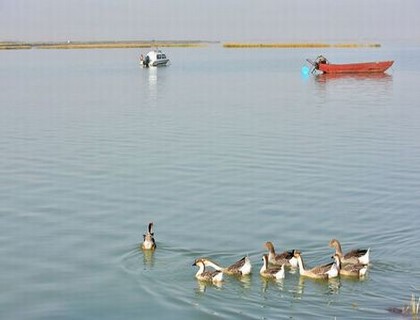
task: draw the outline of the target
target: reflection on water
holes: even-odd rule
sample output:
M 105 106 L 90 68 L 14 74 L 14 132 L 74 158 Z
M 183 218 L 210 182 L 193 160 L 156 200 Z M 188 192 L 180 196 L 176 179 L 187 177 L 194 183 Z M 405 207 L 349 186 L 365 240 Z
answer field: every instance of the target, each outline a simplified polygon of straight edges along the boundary
M 206 292 L 207 288 L 211 288 L 212 287 L 220 289 L 223 287 L 223 282 L 217 282 L 213 283 L 205 281 L 197 280 L 196 279 L 197 285 L 195 289 L 196 294 L 201 294 Z
M 157 80 L 157 72 L 158 68 L 149 68 L 148 70 L 147 68 L 148 75 L 148 79 L 149 89 L 153 89 L 156 88 Z
M 261 278 L 261 285 L 262 283 L 261 289 L 263 293 L 266 293 L 269 288 L 272 287 L 273 287 L 281 291 L 283 291 L 284 287 L 284 279 L 272 279 L 263 277 L 259 277 Z
M 251 275 L 247 275 L 240 277 L 236 277 L 239 281 L 239 282 L 242 286 L 243 289 L 247 290 L 251 288 Z
M 149 97 L 153 99 L 155 99 L 157 95 L 157 80 L 158 82 L 157 68 L 148 68 L 143 71 L 146 71 L 148 75 L 148 89 Z
M 304 293 L 304 282 L 305 278 L 299 276 L 299 278 L 298 282 L 294 288 L 295 289 L 291 290 L 292 294 L 294 299 L 302 299 L 302 297 Z
M 142 75 L 141 91 L 145 91 L 147 100 L 149 106 L 156 106 L 157 100 L 158 97 L 164 95 L 165 77 L 168 67 L 165 66 L 163 67 L 158 67 L 142 68 L 140 71 Z
M 346 80 L 361 80 L 383 82 L 387 82 L 392 81 L 392 75 L 390 75 L 386 73 L 350 73 L 345 73 L 343 74 L 318 74 L 314 77 L 317 82 L 324 83 L 329 81 Z
M 329 291 L 327 292 L 330 294 L 338 294 L 341 286 L 341 282 L 339 277 L 335 278 L 333 278 L 328 280 L 328 287 Z
M 154 251 L 152 250 L 142 250 L 143 252 L 143 259 L 144 267 L 147 268 L 152 268 L 154 265 Z
M 392 86 L 393 78 L 391 75 L 384 73 L 374 73 L 370 74 L 320 74 L 313 77 L 315 85 L 316 91 L 323 100 L 323 102 L 327 102 L 326 98 L 328 97 L 341 102 L 343 98 L 347 99 L 351 95 L 353 101 L 356 99 L 361 99 L 360 103 L 363 104 L 376 105 L 376 106 L 387 103 L 386 101 L 392 92 Z
M 305 282 L 315 286 L 322 291 L 323 295 L 327 295 L 338 294 L 340 290 L 341 284 L 340 277 L 332 278 L 327 280 L 313 279 L 300 276 L 298 282 L 291 291 L 294 299 L 302 299 L 305 289 Z

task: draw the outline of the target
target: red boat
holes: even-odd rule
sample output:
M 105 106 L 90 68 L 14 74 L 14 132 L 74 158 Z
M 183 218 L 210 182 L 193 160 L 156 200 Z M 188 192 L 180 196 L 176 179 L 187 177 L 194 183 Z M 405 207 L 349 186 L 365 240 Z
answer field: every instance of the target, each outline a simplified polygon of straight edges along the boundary
M 363 63 L 337 64 L 331 64 L 326 58 L 322 56 L 318 56 L 314 62 L 308 59 L 306 60 L 314 66 L 312 72 L 318 70 L 324 73 L 382 73 L 392 66 L 394 61 L 365 62 Z

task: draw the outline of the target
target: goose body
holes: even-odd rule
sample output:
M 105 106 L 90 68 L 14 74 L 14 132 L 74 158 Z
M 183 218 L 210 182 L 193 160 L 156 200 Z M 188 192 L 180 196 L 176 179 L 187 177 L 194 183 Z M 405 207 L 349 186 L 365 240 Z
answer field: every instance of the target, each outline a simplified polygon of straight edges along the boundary
M 211 267 L 226 274 L 231 275 L 236 275 L 240 276 L 247 275 L 251 273 L 252 267 L 250 260 L 246 255 L 245 257 L 244 257 L 233 264 L 225 268 L 207 258 L 203 258 L 201 259 L 203 262 L 205 266 Z
M 205 265 L 202 259 L 197 259 L 193 264 L 193 266 L 197 266 L 199 269 L 196 274 L 195 276 L 198 280 L 203 281 L 215 283 L 219 283 L 223 281 L 223 272 L 219 270 L 211 271 L 206 271 L 205 269 Z
M 304 263 L 300 252 L 299 251 L 295 251 L 294 255 L 297 260 L 298 264 L 299 270 L 300 275 L 303 276 L 315 279 L 325 279 L 337 277 L 339 273 L 336 265 L 334 262 L 332 263 L 327 264 L 314 267 L 310 269 L 305 269 Z
M 351 250 L 351 251 L 344 254 L 343 253 L 340 242 L 336 239 L 332 239 L 328 245 L 336 250 L 335 254 L 339 255 L 342 265 L 349 264 L 356 264 L 360 263 L 365 265 L 369 264 L 369 258 L 370 248 L 366 249 L 359 249 Z
M 264 253 L 262 260 L 263 260 L 263 264 L 260 270 L 260 275 L 265 278 L 277 279 L 281 279 L 285 278 L 285 271 L 284 264 L 280 267 L 268 267 L 268 255 Z
M 284 265 L 296 268 L 298 266 L 297 264 L 297 260 L 294 256 L 294 250 L 286 251 L 282 253 L 278 254 L 276 254 L 273 243 L 269 241 L 265 243 L 265 246 L 268 250 L 268 262 L 271 264 L 275 265 L 280 266 Z
M 143 241 L 141 247 L 144 250 L 154 250 L 156 249 L 156 245 L 154 237 L 154 233 L 152 231 L 153 226 L 153 222 L 150 222 L 148 226 L 148 230 L 147 230 L 146 234 L 143 235 Z
M 366 274 L 368 266 L 360 263 L 343 265 L 342 266 L 340 257 L 338 254 L 334 254 L 333 258 L 334 258 L 340 275 L 346 276 L 357 277 L 362 277 Z

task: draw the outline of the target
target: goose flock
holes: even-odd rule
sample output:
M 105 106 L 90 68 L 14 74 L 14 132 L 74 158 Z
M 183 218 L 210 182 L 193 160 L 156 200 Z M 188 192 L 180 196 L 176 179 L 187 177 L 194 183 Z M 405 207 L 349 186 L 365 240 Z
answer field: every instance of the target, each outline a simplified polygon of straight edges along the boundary
M 276 254 L 273 242 L 267 241 L 264 245 L 268 252 L 262 256 L 263 263 L 259 272 L 262 277 L 270 279 L 281 279 L 285 278 L 285 268 L 294 269 L 298 269 L 300 276 L 316 279 L 326 280 L 340 276 L 344 276 L 362 278 L 366 273 L 368 268 L 370 249 L 358 249 L 352 250 L 344 254 L 340 242 L 336 239 L 332 239 L 328 246 L 336 250 L 332 257 L 333 261 L 330 263 L 317 266 L 307 269 L 304 263 L 301 251 L 297 250 L 291 250 Z M 217 284 L 223 281 L 223 275 L 239 276 L 238 277 L 249 275 L 252 270 L 251 262 L 248 256 L 245 256 L 228 267 L 224 267 L 208 258 L 196 258 L 193 265 L 199 268 L 195 276 L 198 280 Z M 154 251 L 156 248 L 153 229 L 153 221 L 148 224 L 147 232 L 143 236 L 143 241 L 141 245 L 142 250 L 147 251 Z M 212 268 L 208 271 L 206 268 Z

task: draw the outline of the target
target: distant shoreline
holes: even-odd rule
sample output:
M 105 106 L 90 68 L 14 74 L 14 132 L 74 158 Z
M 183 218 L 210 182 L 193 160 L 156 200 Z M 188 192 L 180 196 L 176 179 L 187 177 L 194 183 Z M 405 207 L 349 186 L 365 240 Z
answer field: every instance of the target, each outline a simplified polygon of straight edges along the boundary
M 203 47 L 212 44 L 221 44 L 217 41 L 212 42 L 210 41 L 153 41 L 85 41 L 49 42 L 0 42 L 0 50 L 50 49 L 103 49 L 126 48 L 142 48 L 165 47 L 175 47 L 186 48 Z M 289 43 L 252 43 L 226 42 L 221 45 L 225 48 L 232 48 L 236 49 L 247 48 L 328 48 L 377 48 L 382 46 L 378 43 L 307 43 L 303 42 Z
M 65 42 L 0 42 L 0 50 L 38 49 L 103 49 L 126 48 L 141 48 L 164 47 L 202 47 L 214 42 L 200 41 L 85 41 L 69 41 Z
M 378 43 L 331 43 L 333 44 L 327 43 L 299 43 L 301 42 L 293 43 L 237 43 L 233 42 L 231 43 L 224 43 L 223 46 L 225 48 L 377 48 L 382 46 Z

